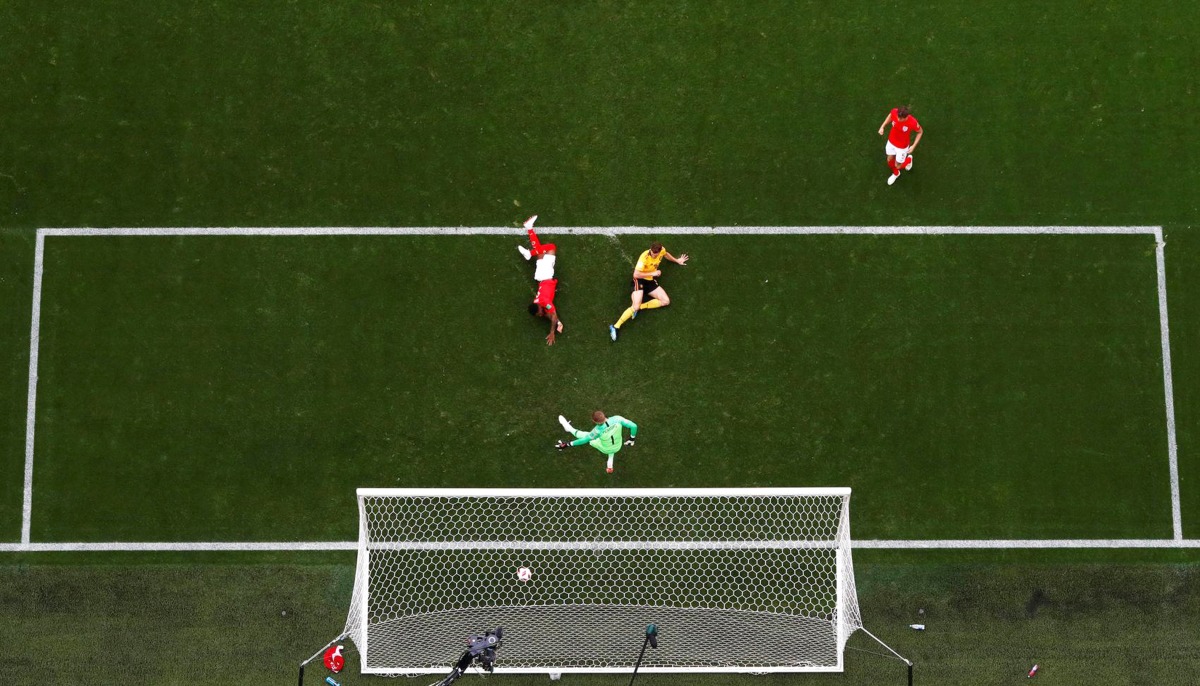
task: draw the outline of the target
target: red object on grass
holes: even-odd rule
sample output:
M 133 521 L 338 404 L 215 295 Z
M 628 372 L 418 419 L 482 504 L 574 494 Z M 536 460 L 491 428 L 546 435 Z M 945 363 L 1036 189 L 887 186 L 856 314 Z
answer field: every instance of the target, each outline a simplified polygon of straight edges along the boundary
M 324 654 L 323 660 L 325 667 L 334 673 L 338 673 L 344 668 L 345 660 L 342 655 L 343 647 L 341 644 L 327 648 Z

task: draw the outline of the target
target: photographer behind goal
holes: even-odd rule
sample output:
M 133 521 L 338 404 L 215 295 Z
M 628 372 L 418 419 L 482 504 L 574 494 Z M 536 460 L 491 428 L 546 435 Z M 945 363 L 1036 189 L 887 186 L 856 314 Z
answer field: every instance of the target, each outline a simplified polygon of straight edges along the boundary
M 498 627 L 494 630 L 489 630 L 480 635 L 469 636 L 467 648 L 457 662 L 448 676 L 436 684 L 436 686 L 448 686 L 461 677 L 472 663 L 478 662 L 483 670 L 487 672 L 493 672 L 498 650 L 501 646 L 501 640 L 503 636 L 503 627 Z

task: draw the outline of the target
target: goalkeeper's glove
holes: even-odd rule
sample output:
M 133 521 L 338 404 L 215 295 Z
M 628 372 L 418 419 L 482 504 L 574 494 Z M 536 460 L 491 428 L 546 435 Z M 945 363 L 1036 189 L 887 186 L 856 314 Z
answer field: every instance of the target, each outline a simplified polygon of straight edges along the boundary
M 624 442 L 624 445 L 627 446 L 631 447 L 635 445 L 635 438 L 631 437 Z
M 555 446 L 556 450 L 562 451 L 566 449 L 571 447 L 571 444 L 562 440 L 558 440 Z

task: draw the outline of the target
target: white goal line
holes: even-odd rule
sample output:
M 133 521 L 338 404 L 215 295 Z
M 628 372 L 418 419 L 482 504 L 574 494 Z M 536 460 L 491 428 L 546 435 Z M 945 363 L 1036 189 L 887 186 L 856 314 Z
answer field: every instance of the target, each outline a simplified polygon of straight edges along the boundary
M 0 553 L 117 552 L 317 552 L 358 551 L 357 541 L 319 541 L 315 542 L 70 542 L 48 543 L 0 543 Z M 1026 549 L 1200 549 L 1200 539 L 960 539 L 948 540 L 855 540 L 850 543 L 853 549 L 878 550 L 1001 550 Z

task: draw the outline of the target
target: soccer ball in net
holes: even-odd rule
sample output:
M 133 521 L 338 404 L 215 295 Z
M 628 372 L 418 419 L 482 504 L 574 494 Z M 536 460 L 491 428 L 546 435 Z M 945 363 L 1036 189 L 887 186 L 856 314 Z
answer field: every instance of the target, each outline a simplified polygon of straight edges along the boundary
M 517 577 L 519 581 L 523 582 L 527 582 L 531 580 L 532 574 L 531 569 L 527 567 L 522 567 L 517 570 Z

